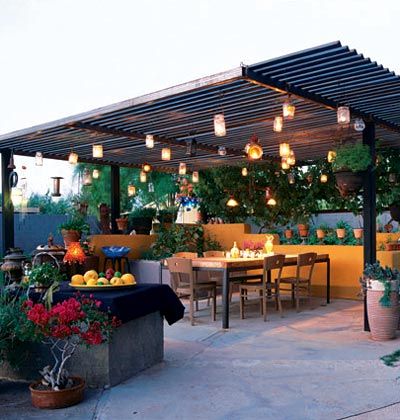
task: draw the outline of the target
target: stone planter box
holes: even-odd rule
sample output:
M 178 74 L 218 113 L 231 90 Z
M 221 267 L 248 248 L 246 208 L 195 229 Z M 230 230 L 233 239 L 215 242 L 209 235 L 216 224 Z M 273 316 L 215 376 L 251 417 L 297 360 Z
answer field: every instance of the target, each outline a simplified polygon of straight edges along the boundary
M 168 268 L 163 265 L 160 261 L 146 260 L 130 260 L 130 267 L 131 273 L 135 276 L 137 283 L 147 283 L 166 284 L 170 286 L 170 274 Z

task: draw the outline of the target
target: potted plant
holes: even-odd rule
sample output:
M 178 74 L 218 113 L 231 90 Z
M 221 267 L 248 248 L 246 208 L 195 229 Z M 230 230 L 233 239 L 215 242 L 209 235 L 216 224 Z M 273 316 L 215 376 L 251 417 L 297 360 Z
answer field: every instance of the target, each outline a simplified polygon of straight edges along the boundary
M 300 237 L 307 237 L 309 233 L 309 223 L 308 225 L 309 218 L 306 216 L 302 216 L 298 218 L 297 225 L 298 232 Z
M 78 242 L 81 238 L 82 233 L 89 234 L 90 230 L 89 224 L 86 221 L 84 216 L 78 213 L 74 213 L 70 219 L 59 226 L 59 229 L 63 237 L 65 247 L 67 248 L 71 242 Z
M 329 226 L 325 224 L 321 224 L 316 230 L 316 232 L 317 238 L 321 241 L 325 238 L 326 234 L 329 229 Z
M 289 224 L 287 227 L 286 225 L 286 228 L 284 232 L 285 238 L 289 240 L 290 239 L 292 239 L 293 235 L 293 231 L 290 226 Z
M 346 144 L 341 146 L 336 149 L 336 155 L 333 166 L 337 186 L 341 195 L 344 197 L 350 194 L 358 193 L 362 185 L 363 179 L 362 174 L 369 166 L 372 162 L 369 147 L 361 143 L 357 143 L 353 144 Z
M 115 219 L 117 226 L 118 230 L 123 231 L 121 232 L 126 232 L 128 228 L 128 218 L 126 217 L 120 217 L 122 218 L 117 218 Z
M 361 281 L 362 286 L 367 298 L 367 306 L 368 316 L 371 332 L 371 338 L 375 340 L 387 340 L 395 338 L 397 329 L 399 324 L 399 286 L 400 274 L 396 269 L 392 269 L 388 267 L 382 267 L 379 262 L 372 264 L 366 264 Z
M 113 329 L 119 325 L 115 317 L 110 320 L 108 313 L 100 311 L 99 307 L 102 303 L 78 294 L 76 297 L 65 300 L 48 309 L 42 303 L 34 303 L 29 300 L 24 307 L 28 319 L 34 327 L 35 338 L 40 337 L 43 343 L 48 345 L 54 360 L 54 364 L 43 368 L 40 372 L 42 379 L 31 384 L 30 388 L 33 406 L 40 408 L 63 408 L 79 403 L 83 398 L 85 383 L 84 378 L 70 376 L 66 368 L 66 363 L 70 361 L 79 345 L 91 346 L 100 344 L 109 340 Z
M 343 239 L 345 238 L 346 234 L 346 230 L 347 224 L 342 220 L 341 220 L 337 222 L 336 227 L 336 232 L 338 239 L 342 240 Z
M 34 266 L 31 271 L 29 275 L 29 283 L 35 287 L 38 292 L 47 290 L 51 285 L 55 284 L 59 284 L 65 279 L 65 275 L 61 273 L 59 269 L 50 263 L 47 262 L 42 264 Z
M 153 219 L 156 215 L 156 208 L 136 208 L 133 212 L 129 214 L 129 229 L 134 231 L 138 234 L 149 234 L 152 227 L 152 223 Z
M 353 232 L 355 239 L 357 239 L 359 241 L 362 239 L 363 235 L 363 228 L 353 228 Z

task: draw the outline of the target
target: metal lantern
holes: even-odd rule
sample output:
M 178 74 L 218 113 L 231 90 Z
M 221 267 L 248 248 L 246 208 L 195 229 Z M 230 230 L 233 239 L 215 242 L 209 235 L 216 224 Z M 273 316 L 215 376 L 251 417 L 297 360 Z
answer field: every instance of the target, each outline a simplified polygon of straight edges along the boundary
M 259 145 L 259 140 L 257 136 L 255 134 L 250 138 L 250 142 L 246 144 L 245 150 L 247 154 L 249 159 L 253 160 L 257 160 L 261 158 L 263 154 L 263 150 L 260 144 Z
M 78 162 L 78 154 L 74 152 L 69 153 L 68 162 L 72 165 L 76 165 Z
M 336 156 L 336 152 L 331 150 L 331 151 L 328 152 L 327 159 L 329 163 L 331 163 L 335 160 Z
M 128 184 L 127 193 L 128 191 L 128 197 L 132 197 L 136 195 L 136 187 L 132 184 Z
M 285 101 L 282 108 L 283 117 L 286 119 L 293 119 L 295 114 L 295 107 L 293 103 L 290 99 L 290 95 Z
M 322 183 L 326 183 L 328 180 L 328 176 L 325 174 L 321 174 L 320 178 L 320 182 Z
M 43 153 L 41 152 L 36 152 L 35 157 L 35 165 L 38 166 L 43 166 Z
M 103 158 L 103 146 L 101 145 L 93 145 L 92 148 L 92 154 L 93 158 Z
M 226 128 L 224 114 L 220 113 L 214 115 L 214 132 L 217 137 L 222 137 L 226 135 Z
M 355 131 L 360 132 L 362 132 L 365 128 L 366 125 L 365 124 L 364 120 L 361 118 L 355 118 L 354 123 L 354 127 Z
M 146 134 L 145 140 L 145 144 L 147 148 L 154 148 L 154 136 L 150 134 L 148 134 L 147 136 Z
M 198 183 L 199 181 L 199 173 L 198 171 L 194 171 L 192 174 L 192 182 L 194 183 Z
M 59 197 L 61 196 L 60 189 L 60 182 L 63 177 L 52 177 L 53 181 L 53 189 L 52 196 L 55 197 Z
M 350 110 L 348 106 L 339 106 L 337 109 L 337 120 L 338 124 L 345 125 L 350 124 Z
M 295 165 L 296 161 L 295 154 L 293 150 L 290 150 L 289 156 L 287 158 L 287 163 L 291 166 Z
M 100 175 L 100 171 L 98 169 L 94 169 L 92 173 L 93 180 L 94 179 L 98 179 Z
M 273 129 L 274 132 L 281 132 L 283 128 L 283 118 L 282 116 L 278 116 L 274 118 Z
M 92 185 L 92 176 L 90 170 L 87 168 L 85 168 L 82 174 L 82 183 L 84 186 L 88 186 Z
M 151 170 L 152 169 L 150 164 L 146 163 L 145 162 L 142 166 L 142 170 L 146 173 L 149 173 Z
M 187 170 L 187 168 L 186 163 L 181 162 L 180 164 L 179 162 L 179 175 L 185 175 Z
M 226 147 L 224 146 L 219 146 L 218 149 L 218 155 L 221 156 L 225 156 L 227 154 Z
M 231 207 L 237 207 L 239 204 L 235 198 L 231 195 L 226 204 L 226 206 Z
M 248 169 L 245 167 L 243 167 L 241 172 L 242 176 L 247 176 L 248 174 Z
M 162 160 L 165 161 L 169 161 L 171 158 L 171 149 L 169 148 L 162 148 L 161 157 Z
M 280 143 L 279 148 L 279 153 L 280 157 L 289 157 L 290 153 L 290 145 L 287 143 Z

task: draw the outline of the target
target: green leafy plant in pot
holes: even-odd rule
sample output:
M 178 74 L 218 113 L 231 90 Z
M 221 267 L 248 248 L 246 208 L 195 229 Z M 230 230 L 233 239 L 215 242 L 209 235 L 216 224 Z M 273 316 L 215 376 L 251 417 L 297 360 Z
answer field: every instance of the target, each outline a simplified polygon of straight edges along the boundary
M 84 216 L 76 212 L 71 217 L 69 220 L 59 226 L 59 229 L 63 237 L 65 247 L 67 248 L 71 242 L 79 242 L 82 234 L 89 234 L 90 230 L 90 226 L 86 221 Z
M 345 197 L 350 194 L 354 194 L 358 193 L 362 186 L 363 179 L 362 176 L 362 172 L 366 171 L 372 161 L 369 147 L 361 143 L 357 143 L 353 144 L 346 144 L 342 145 L 336 149 L 336 155 L 333 166 L 337 186 L 342 197 Z
M 326 235 L 326 234 L 329 230 L 330 229 L 328 225 L 326 224 L 321 224 L 316 230 L 316 234 L 318 239 L 322 242 Z
M 371 331 L 371 338 L 375 340 L 389 340 L 395 338 L 399 322 L 399 285 L 400 275 L 399 270 L 388 267 L 382 267 L 379 262 L 372 264 L 366 264 L 363 274 L 360 280 L 364 293 L 366 292 L 368 317 Z

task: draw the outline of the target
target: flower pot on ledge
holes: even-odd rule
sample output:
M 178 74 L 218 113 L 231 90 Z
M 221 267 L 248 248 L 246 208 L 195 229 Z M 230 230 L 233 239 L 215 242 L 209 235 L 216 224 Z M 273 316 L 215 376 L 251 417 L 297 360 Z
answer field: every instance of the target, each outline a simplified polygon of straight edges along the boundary
M 291 229 L 286 229 L 284 232 L 285 238 L 287 239 L 291 239 L 293 236 L 293 230 Z
M 346 230 L 341 228 L 337 228 L 339 229 L 336 229 L 336 232 L 338 239 L 344 239 L 344 238 L 346 234 Z
M 69 248 L 67 247 L 73 242 L 79 242 L 81 238 L 81 232 L 80 232 L 76 230 L 68 230 L 62 229 L 61 232 L 64 242 L 65 248 Z
M 363 229 L 361 228 L 355 228 L 354 227 L 353 232 L 355 239 L 360 240 L 362 239 L 363 235 Z
M 117 218 L 115 219 L 117 226 L 118 230 L 123 231 L 121 232 L 126 232 L 128 229 L 128 219 L 126 218 Z
M 325 231 L 322 229 L 317 229 L 316 232 L 317 237 L 319 240 L 323 240 L 325 237 Z
M 306 224 L 299 224 L 297 225 L 299 236 L 302 237 L 307 237 L 309 233 L 309 226 Z

